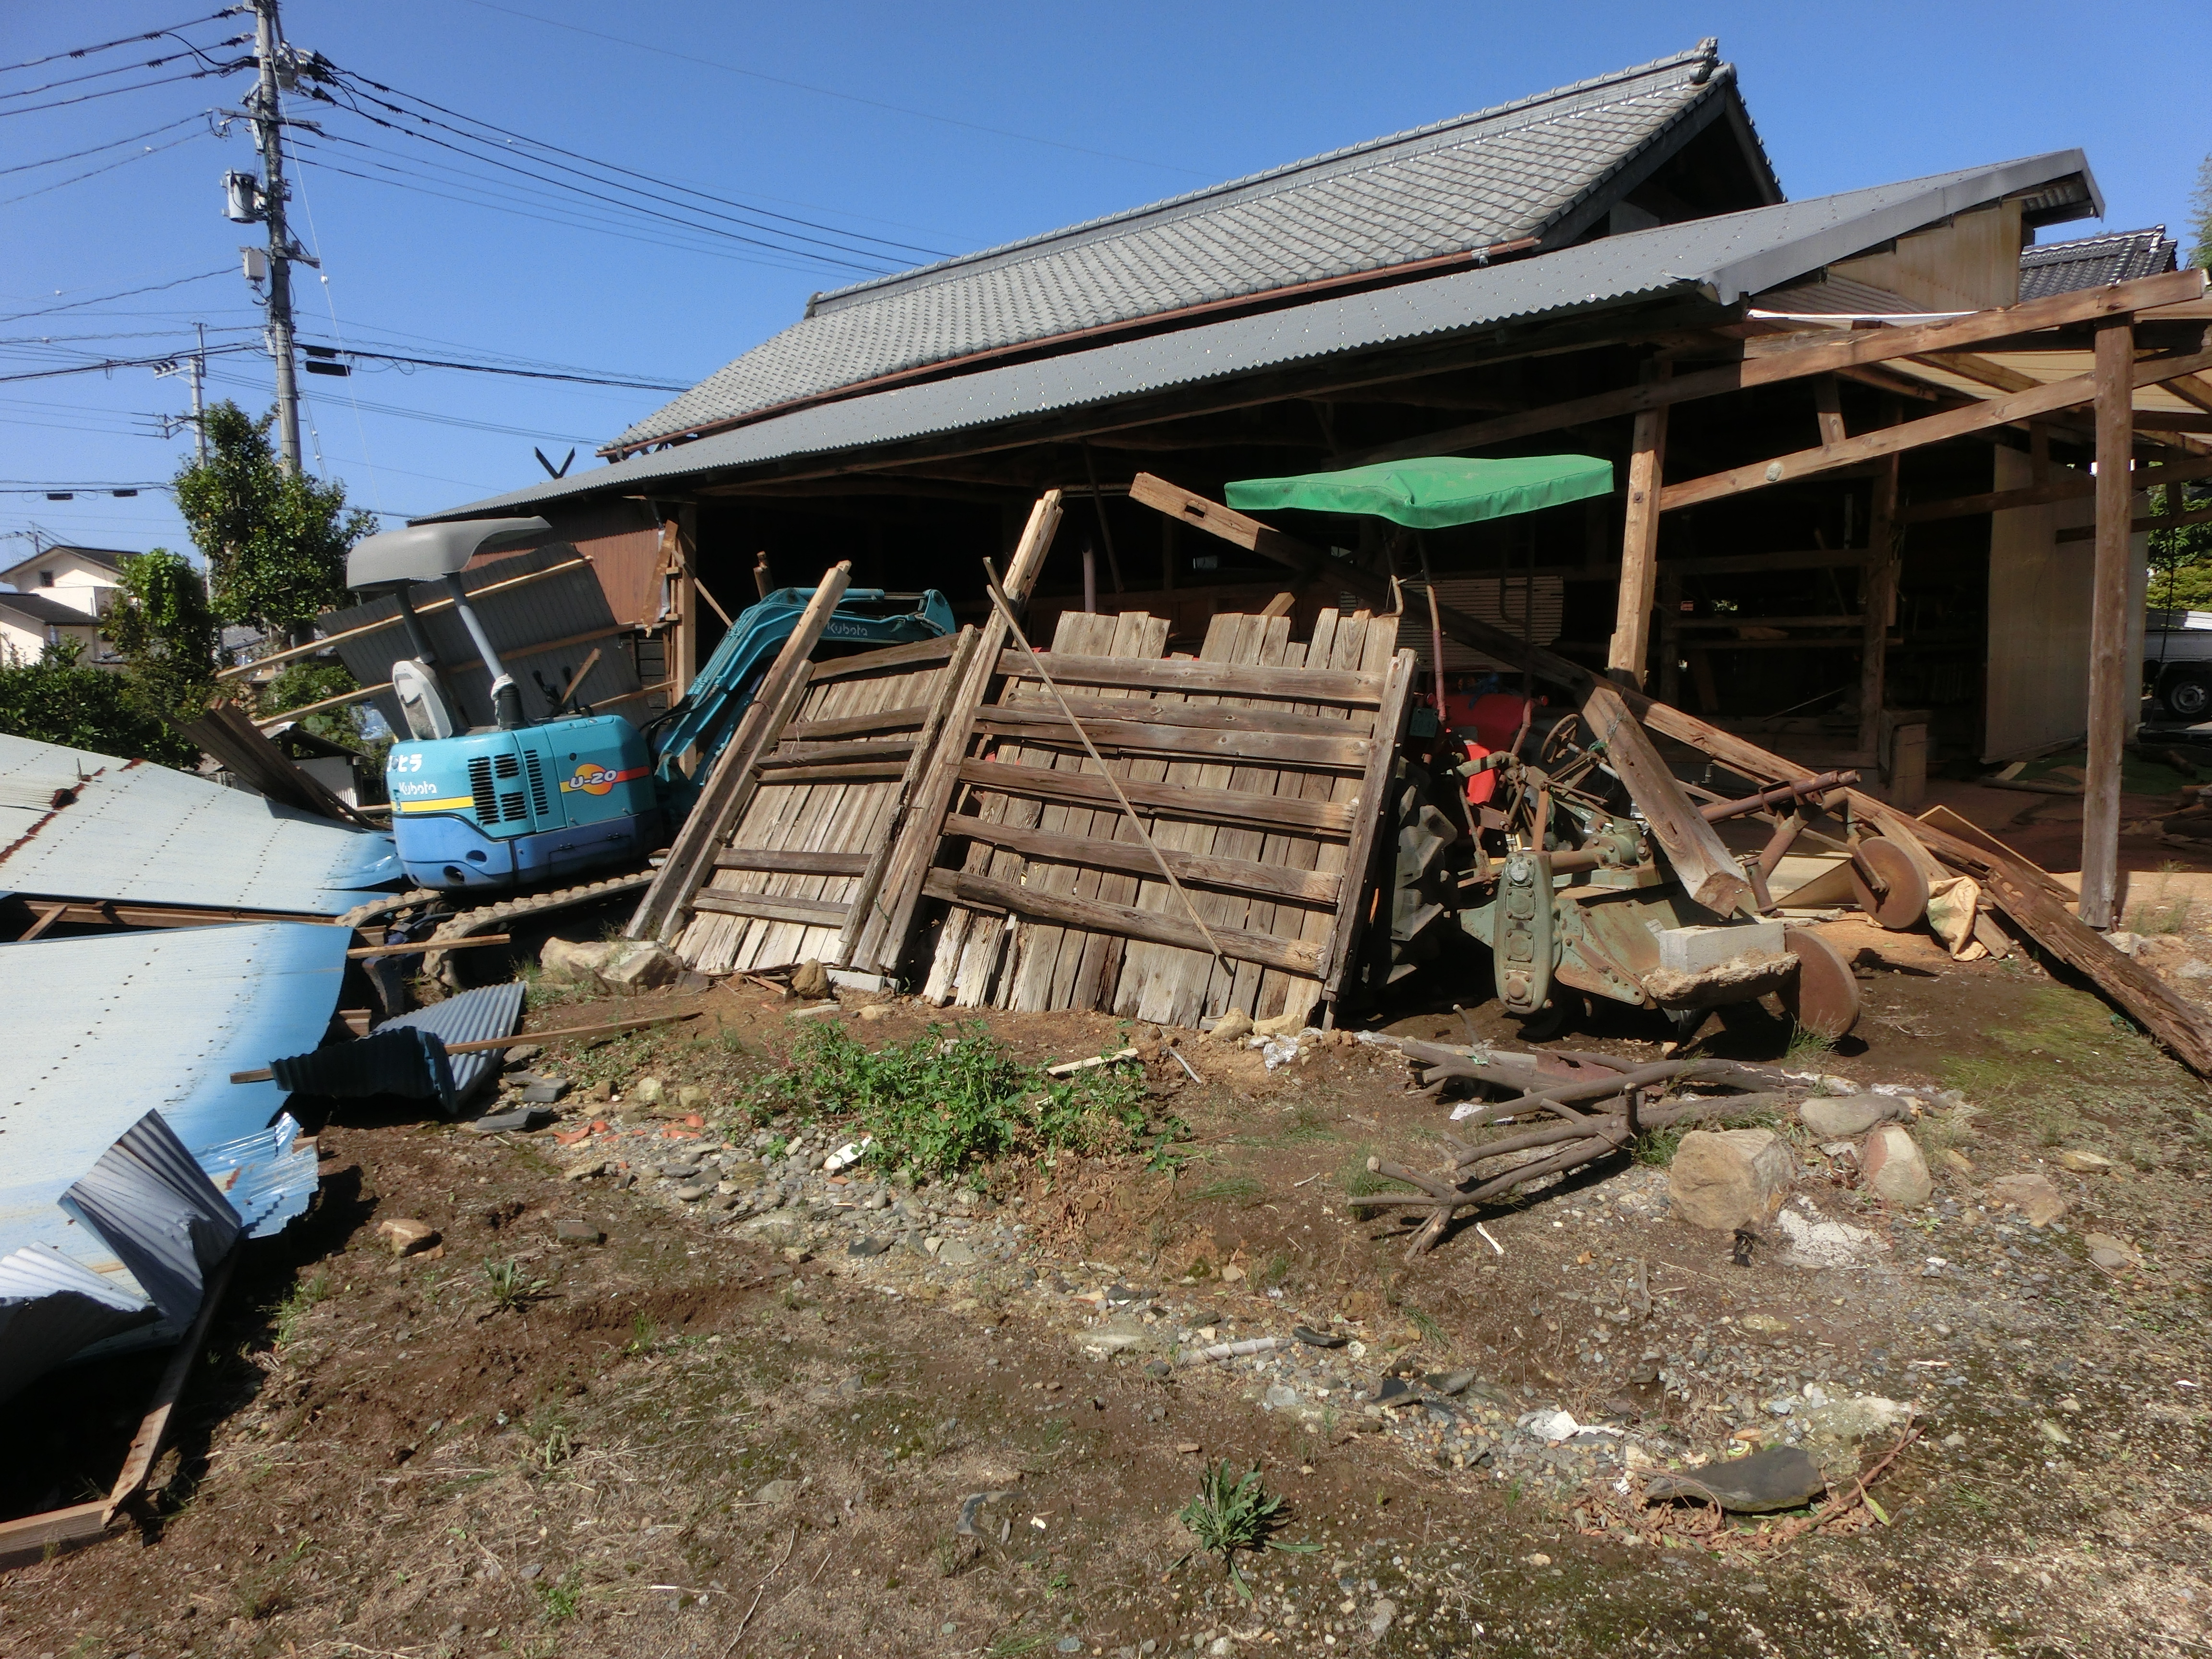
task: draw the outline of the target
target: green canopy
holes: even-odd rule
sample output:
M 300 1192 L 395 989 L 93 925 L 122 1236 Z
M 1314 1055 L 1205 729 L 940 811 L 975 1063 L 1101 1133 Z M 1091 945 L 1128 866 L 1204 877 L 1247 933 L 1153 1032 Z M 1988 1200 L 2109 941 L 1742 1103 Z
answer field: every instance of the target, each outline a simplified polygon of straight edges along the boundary
M 1244 511 L 1293 508 L 1330 513 L 1376 515 L 1413 528 L 1438 528 L 1519 514 L 1613 492 L 1613 468 L 1607 459 L 1572 454 L 1499 459 L 1422 458 L 1323 472 L 1231 482 L 1226 487 L 1226 504 Z

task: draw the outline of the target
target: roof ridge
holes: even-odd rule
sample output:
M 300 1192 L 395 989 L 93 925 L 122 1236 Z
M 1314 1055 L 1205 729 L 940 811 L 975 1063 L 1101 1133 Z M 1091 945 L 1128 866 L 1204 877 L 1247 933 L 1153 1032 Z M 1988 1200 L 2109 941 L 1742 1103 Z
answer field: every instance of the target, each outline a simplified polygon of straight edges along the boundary
M 1619 70 L 1510 101 L 1331 150 L 1151 203 L 811 295 L 804 314 L 808 318 L 911 286 L 929 286 L 967 268 L 1011 255 L 1091 238 L 1115 226 L 1136 223 L 1269 185 L 1465 128 L 1508 117 L 1691 65 L 1705 67 L 1696 84 L 1718 83 L 1729 79 L 1719 58 L 1717 37 L 1706 37 L 1692 49 L 1637 66 Z
M 2023 264 L 2037 256 L 2074 252 L 2103 243 L 2114 243 L 2151 237 L 2161 241 L 2168 240 L 2166 224 L 2160 223 L 2131 230 L 2105 232 L 2085 237 L 2069 239 L 2065 241 L 2032 245 L 2021 250 Z

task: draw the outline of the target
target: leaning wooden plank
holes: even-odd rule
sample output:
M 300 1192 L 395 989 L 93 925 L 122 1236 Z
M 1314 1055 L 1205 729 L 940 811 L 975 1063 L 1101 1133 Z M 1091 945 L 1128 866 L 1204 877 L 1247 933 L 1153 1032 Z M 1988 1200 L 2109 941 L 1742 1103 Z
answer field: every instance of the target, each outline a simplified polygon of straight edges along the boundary
M 1243 708 L 1218 704 L 1161 701 L 1158 693 L 1142 706 L 1145 723 L 1199 729 L 1306 735 L 1334 738 L 1372 737 L 1376 718 L 1373 710 L 1328 704 L 1326 713 L 1307 714 L 1280 706 Z M 1008 686 L 1006 695 L 987 709 L 982 719 L 1010 720 L 1047 714 L 1056 719 L 1059 708 L 1034 679 Z M 1066 701 L 1076 716 L 1088 726 L 1095 720 L 1126 719 L 1131 715 L 1127 702 L 1070 696 Z M 1299 704 L 1299 709 L 1321 705 Z
M 866 675 L 879 675 L 895 670 L 906 670 L 948 659 L 957 647 L 957 634 L 830 660 L 817 666 L 817 678 L 826 684 Z
M 874 741 L 802 741 L 787 738 L 761 763 L 764 771 L 819 762 L 850 763 L 874 761 L 895 761 L 903 763 L 911 755 L 915 745 L 911 739 L 888 739 Z
M 927 705 L 908 705 L 873 713 L 825 719 L 795 720 L 787 729 L 786 742 L 814 741 L 917 728 L 922 726 L 931 712 Z
M 1095 743 L 1127 752 L 1226 758 L 1327 769 L 1363 769 L 1376 745 L 1368 738 L 1279 734 L 1252 729 L 1206 730 L 1191 726 L 1152 723 L 1146 715 L 1103 720 L 1079 715 Z M 1058 714 L 1002 704 L 979 714 L 975 729 L 988 733 L 1018 733 L 1032 743 L 1075 743 L 1074 732 Z
M 1165 915 L 1034 890 L 1016 884 L 998 882 L 949 870 L 932 871 L 923 884 L 931 896 L 1056 921 L 1064 926 L 1110 933 L 1206 952 L 1206 938 L 1193 923 Z M 1225 956 L 1310 976 L 1319 970 L 1319 951 L 1303 943 L 1231 929 L 1214 929 L 1215 937 Z
M 1064 685 L 1107 686 L 1142 690 L 1163 690 L 1184 693 L 1209 692 L 1226 696 L 1279 699 L 1309 702 L 1339 702 L 1372 708 L 1380 702 L 1381 676 L 1237 663 L 1078 656 L 1043 652 L 1043 667 Z M 1012 678 L 1029 672 L 1028 659 L 1016 651 L 1002 653 L 999 671 Z
M 1685 890 L 1698 903 L 1723 918 L 1732 914 L 1750 892 L 1749 884 L 1714 829 L 1691 802 L 1613 684 L 1595 680 L 1583 691 L 1582 709 L 1588 737 L 1604 746 L 1607 763 L 1620 778 Z
M 732 893 L 708 889 L 695 896 L 694 906 L 700 910 L 733 916 L 799 923 L 806 926 L 842 926 L 848 917 L 849 906 L 836 901 L 755 893 Z
M 758 782 L 764 786 L 796 786 L 808 784 L 843 784 L 896 779 L 904 774 L 904 761 L 900 757 L 830 763 L 819 762 L 783 764 L 763 759 L 760 766 Z
M 103 1516 L 103 1523 L 112 1523 L 117 1513 L 140 1493 L 167 1436 L 173 1416 L 204 1346 L 216 1309 L 230 1282 L 240 1253 L 235 1245 L 205 1279 L 200 1305 L 191 1323 L 162 1372 L 153 1398 L 129 1449 L 124 1465 L 112 1487 Z
M 1218 789 L 1186 789 L 1170 784 L 1134 783 L 1123 786 L 1132 805 L 1176 817 L 1261 830 L 1291 825 L 1312 831 L 1348 837 L 1355 825 L 1356 811 L 1352 805 Z M 1079 805 L 1115 805 L 1114 794 L 1103 781 L 1085 774 L 1050 772 L 1040 768 L 970 760 L 958 767 L 959 780 L 980 788 Z
M 216 702 L 201 720 L 177 724 L 179 732 L 270 800 L 310 812 L 369 828 L 367 819 L 292 761 L 234 705 Z
M 754 696 L 727 747 L 716 761 L 703 790 L 625 932 L 629 939 L 668 940 L 680 929 L 691 897 L 711 872 L 711 858 L 739 817 L 757 783 L 758 760 L 779 740 L 807 684 L 809 660 L 850 580 L 850 564 L 840 562 L 823 575 L 805 612 Z
M 107 1505 L 106 1499 L 96 1499 L 88 1503 L 29 1516 L 0 1524 L 0 1569 L 40 1561 L 64 1549 L 95 1540 L 106 1534 Z
M 1142 876 L 1158 876 L 1157 866 L 1145 848 L 1135 842 L 1060 834 L 957 815 L 947 821 L 946 839 L 968 839 L 1011 849 L 1030 859 L 1082 865 Z M 1335 904 L 1343 884 L 1337 874 L 1273 866 L 1267 864 L 1187 853 L 1162 847 L 1160 851 L 1180 881 L 1195 886 L 1218 887 L 1237 892 L 1261 893 L 1290 902 L 1326 906 Z
M 1370 636 L 1370 615 L 1363 611 L 1348 616 L 1331 605 L 1318 611 L 1308 643 L 1306 660 L 1310 668 L 1366 668 L 1371 645 L 1376 665 L 1386 671 L 1395 654 L 1394 625 L 1389 643 Z M 1271 836 L 1263 857 L 1290 869 L 1312 870 L 1318 878 L 1342 884 L 1348 847 L 1310 836 Z M 1266 1016 L 1292 1015 L 1306 1022 L 1323 994 L 1324 985 L 1272 971 L 1263 978 L 1257 1006 Z M 1340 892 L 1339 902 L 1293 915 L 1279 909 L 1273 931 L 1321 944 L 1326 972 L 1329 943 L 1344 903 L 1366 904 L 1364 894 Z M 1309 773 L 1297 780 L 1297 793 L 1310 799 L 1354 800 L 1367 793 L 1364 775 L 1349 778 Z M 1319 718 L 1349 719 L 1352 711 L 1320 705 L 1299 705 L 1304 712 Z
M 970 725 L 998 669 L 998 659 L 1006 637 L 1003 623 L 994 616 L 982 626 L 980 645 L 968 661 L 946 714 L 945 737 L 917 787 L 885 869 L 879 901 L 860 941 L 862 951 L 876 962 L 896 962 L 902 953 L 921 893 L 921 878 L 935 858 L 941 826 L 958 781 L 958 769 L 971 741 Z M 1001 586 L 1017 607 L 1025 605 L 1041 573 L 1061 517 L 1061 491 L 1054 488 L 1038 497 L 1009 563 Z
M 1382 713 L 1392 738 L 1388 744 L 1377 744 L 1377 753 L 1364 775 L 1356 806 L 1359 822 L 1347 849 L 1343 896 L 1325 957 L 1321 979 L 1332 1019 L 1344 996 L 1347 975 L 1360 945 L 1370 890 L 1383 882 L 1382 859 L 1395 856 L 1395 833 L 1383 833 L 1394 761 L 1411 713 L 1413 685 L 1419 661 L 1410 649 L 1397 653 L 1385 690 Z M 1387 904 L 1389 889 L 1380 885 Z

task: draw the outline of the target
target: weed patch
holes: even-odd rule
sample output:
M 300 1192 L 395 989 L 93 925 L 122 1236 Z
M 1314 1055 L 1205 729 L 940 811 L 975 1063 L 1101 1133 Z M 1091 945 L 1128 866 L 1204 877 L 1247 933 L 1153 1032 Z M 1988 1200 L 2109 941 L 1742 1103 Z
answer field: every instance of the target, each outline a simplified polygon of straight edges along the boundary
M 275 1322 L 275 1345 L 280 1348 L 295 1341 L 309 1311 L 332 1292 L 329 1274 L 318 1273 L 309 1278 L 296 1281 L 277 1308 Z
M 1239 1478 L 1233 1475 L 1228 1460 L 1209 1464 L 1200 1478 L 1199 1491 L 1177 1513 L 1177 1520 L 1195 1537 L 1200 1550 L 1218 1556 L 1233 1585 L 1244 1601 L 1252 1601 L 1253 1595 L 1233 1559 L 1238 1550 L 1256 1553 L 1272 1550 L 1292 1553 L 1313 1553 L 1319 1544 L 1287 1542 L 1273 1536 L 1285 1501 L 1279 1494 L 1267 1492 L 1255 1464 Z

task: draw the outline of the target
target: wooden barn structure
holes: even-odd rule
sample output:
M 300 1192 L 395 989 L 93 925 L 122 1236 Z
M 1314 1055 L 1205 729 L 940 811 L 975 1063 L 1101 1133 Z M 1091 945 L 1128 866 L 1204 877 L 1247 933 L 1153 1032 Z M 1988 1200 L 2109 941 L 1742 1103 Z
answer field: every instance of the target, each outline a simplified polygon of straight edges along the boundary
M 842 562 L 858 586 L 944 588 L 969 620 L 986 617 L 981 558 L 1012 552 L 1040 492 L 1058 488 L 1068 508 L 1036 578 L 1030 631 L 1049 640 L 1060 612 L 1148 612 L 1164 624 L 1164 648 L 1194 648 L 1217 613 L 1287 612 L 1300 637 L 1379 578 L 1406 596 L 1397 641 L 1448 677 L 1477 678 L 1512 665 L 1435 630 L 1424 593 L 1811 765 L 1859 765 L 1906 798 L 1929 753 L 1997 760 L 2088 735 L 2081 914 L 2097 927 L 2112 921 L 2120 749 L 2139 706 L 2148 488 L 2212 477 L 2212 304 L 2154 234 L 2038 244 L 2046 228 L 2102 213 L 2087 159 L 2071 149 L 1802 201 L 1787 200 L 1716 41 L 1675 57 L 1005 246 L 814 296 L 803 319 L 623 433 L 598 466 L 435 516 L 539 514 L 594 565 L 617 618 L 641 630 L 647 707 L 665 706 L 758 585 L 808 585 Z M 1499 456 L 1574 450 L 1614 462 L 1613 496 L 1503 521 L 1334 546 L 1328 521 L 1281 526 L 1332 554 L 1286 574 L 1260 534 L 1224 538 L 1129 494 L 1146 477 L 1219 501 L 1226 482 L 1425 455 Z

